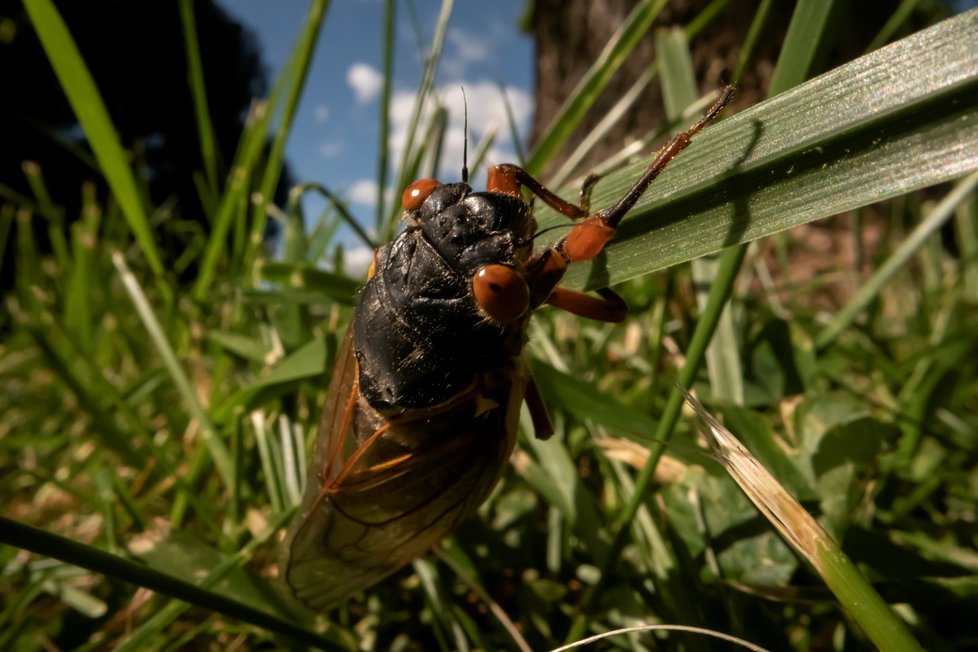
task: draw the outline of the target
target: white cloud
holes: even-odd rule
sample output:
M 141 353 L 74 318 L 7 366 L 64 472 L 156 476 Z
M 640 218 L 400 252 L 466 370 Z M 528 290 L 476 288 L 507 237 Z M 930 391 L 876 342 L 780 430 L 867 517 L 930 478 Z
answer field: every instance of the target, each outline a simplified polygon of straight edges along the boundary
M 495 131 L 495 140 L 485 160 L 488 165 L 505 162 L 515 162 L 515 157 L 506 110 L 499 86 L 494 81 L 482 80 L 464 84 L 468 107 L 469 147 L 470 154 L 479 142 L 491 131 Z M 449 110 L 449 120 L 443 143 L 442 168 L 438 173 L 446 181 L 458 179 L 461 167 L 464 135 L 463 124 L 463 102 L 459 83 L 453 82 L 441 86 L 438 90 L 440 101 Z M 415 99 L 414 91 L 397 91 L 392 94 L 390 111 L 391 129 L 390 145 L 392 160 L 399 163 L 407 140 L 407 130 Z M 519 134 L 527 133 L 533 108 L 532 96 L 525 89 L 507 88 L 506 93 Z M 421 129 L 433 110 L 434 102 L 430 100 Z
M 376 181 L 372 179 L 361 179 L 354 182 L 348 189 L 348 195 L 351 202 L 370 207 L 376 206 L 378 186 Z
M 489 59 L 491 55 L 490 43 L 488 39 L 476 35 L 456 28 L 452 28 L 448 30 L 446 37 L 448 41 L 455 49 L 454 55 L 467 61 L 485 61 Z
M 318 104 L 314 109 L 314 118 L 317 123 L 323 123 L 327 122 L 330 116 L 330 111 L 328 105 L 324 104 Z
M 363 246 L 350 249 L 344 253 L 344 258 L 343 262 L 346 274 L 354 278 L 361 278 L 365 276 L 366 272 L 374 258 L 374 250 L 368 247 Z
M 439 62 L 441 72 L 449 78 L 455 78 L 460 79 L 465 77 L 469 65 L 482 63 L 493 59 L 495 55 L 494 49 L 497 39 L 451 27 L 446 34 L 446 53 Z
M 318 151 L 319 156 L 326 159 L 334 158 L 343 152 L 344 148 L 342 143 L 334 141 L 328 141 L 320 144 Z
M 347 82 L 353 90 L 357 102 L 361 104 L 365 104 L 373 100 L 378 96 L 383 84 L 383 75 L 374 67 L 366 63 L 360 62 L 356 62 L 350 66 L 347 72 Z

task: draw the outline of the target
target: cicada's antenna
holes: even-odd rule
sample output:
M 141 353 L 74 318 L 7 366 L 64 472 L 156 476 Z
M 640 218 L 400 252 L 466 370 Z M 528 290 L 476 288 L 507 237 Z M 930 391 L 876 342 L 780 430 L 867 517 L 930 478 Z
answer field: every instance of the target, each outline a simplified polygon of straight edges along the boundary
M 467 139 L 468 135 L 467 124 L 467 100 L 465 94 L 464 87 L 460 87 L 463 97 L 463 128 L 464 132 L 463 137 L 463 163 L 461 175 L 461 179 L 464 184 L 468 182 L 469 173 L 467 165 Z

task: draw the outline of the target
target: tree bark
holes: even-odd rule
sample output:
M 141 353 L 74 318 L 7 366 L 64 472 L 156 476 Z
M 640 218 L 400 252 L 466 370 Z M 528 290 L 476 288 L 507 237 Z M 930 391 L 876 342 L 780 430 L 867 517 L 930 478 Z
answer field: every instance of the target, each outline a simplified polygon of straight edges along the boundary
M 547 129 L 565 101 L 639 0 L 533 0 L 528 20 L 535 39 L 535 89 L 536 111 L 529 141 L 536 142 Z M 760 0 L 734 0 L 725 7 L 689 44 L 700 92 L 704 94 L 729 82 Z M 654 30 L 687 25 L 708 5 L 710 0 L 670 0 L 657 18 L 651 30 L 622 64 L 560 154 L 550 162 L 551 171 L 575 148 L 654 60 Z M 857 3 L 840 3 L 840 11 L 849 12 L 835 23 L 834 42 L 815 62 L 813 73 L 849 60 L 862 53 L 893 11 L 893 3 L 886 0 L 868 0 Z M 764 99 L 795 5 L 779 0 L 772 3 L 771 11 L 752 56 L 750 65 L 740 80 L 731 112 L 735 113 Z M 576 171 L 581 174 L 665 120 L 660 85 L 656 79 L 645 89 L 635 104 Z M 914 20 L 904 28 L 912 31 Z

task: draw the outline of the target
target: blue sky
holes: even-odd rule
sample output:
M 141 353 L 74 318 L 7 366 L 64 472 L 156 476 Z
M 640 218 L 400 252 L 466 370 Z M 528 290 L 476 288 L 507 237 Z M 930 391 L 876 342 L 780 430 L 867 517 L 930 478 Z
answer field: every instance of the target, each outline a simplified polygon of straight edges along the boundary
M 331 2 L 287 148 L 287 156 L 297 181 L 317 181 L 349 198 L 354 212 L 367 224 L 373 224 L 377 151 L 383 6 L 380 0 L 340 0 Z M 456 181 L 461 166 L 462 104 L 459 86 L 464 85 L 468 99 L 470 150 L 492 125 L 497 129 L 496 145 L 487 159 L 491 162 L 514 161 L 513 148 L 497 83 L 503 82 L 522 134 L 528 131 L 532 110 L 532 39 L 518 31 L 518 22 L 526 0 L 499 0 L 491 3 L 460 0 L 455 3 L 436 84 L 451 115 L 441 175 L 444 181 Z M 256 34 L 270 82 L 287 59 L 301 29 L 309 3 L 296 0 L 218 0 L 221 5 Z M 389 145 L 396 163 L 403 139 L 403 132 L 422 73 L 417 37 L 405 3 L 399 2 L 395 33 L 395 63 Z M 423 0 L 414 3 L 425 47 L 430 44 L 441 3 Z

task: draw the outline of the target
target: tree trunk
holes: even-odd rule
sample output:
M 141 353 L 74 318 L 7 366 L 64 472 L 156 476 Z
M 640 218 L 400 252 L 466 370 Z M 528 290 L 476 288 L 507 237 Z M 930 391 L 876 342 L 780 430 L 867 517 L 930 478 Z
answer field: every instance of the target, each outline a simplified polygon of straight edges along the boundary
M 535 115 L 530 140 L 535 143 L 549 126 L 564 102 L 639 0 L 533 0 L 529 23 L 536 45 Z M 691 41 L 690 48 L 695 72 L 701 93 L 706 93 L 730 81 L 746 36 L 760 0 L 737 0 L 730 3 Z M 562 151 L 549 165 L 557 166 L 606 114 L 654 60 L 654 33 L 656 29 L 687 25 L 709 4 L 709 0 L 671 0 L 660 13 L 650 31 L 622 64 Z M 751 64 L 738 83 L 738 92 L 730 113 L 735 113 L 764 99 L 795 4 L 778 0 L 772 3 L 771 10 L 751 59 Z M 862 52 L 893 11 L 893 3 L 886 0 L 870 0 L 859 3 L 840 3 L 839 10 L 848 12 L 844 20 L 835 20 L 835 45 L 815 62 L 813 72 L 824 70 L 827 65 L 848 61 Z M 633 107 L 597 146 L 577 171 L 580 175 L 665 119 L 659 82 L 655 80 L 643 92 Z

